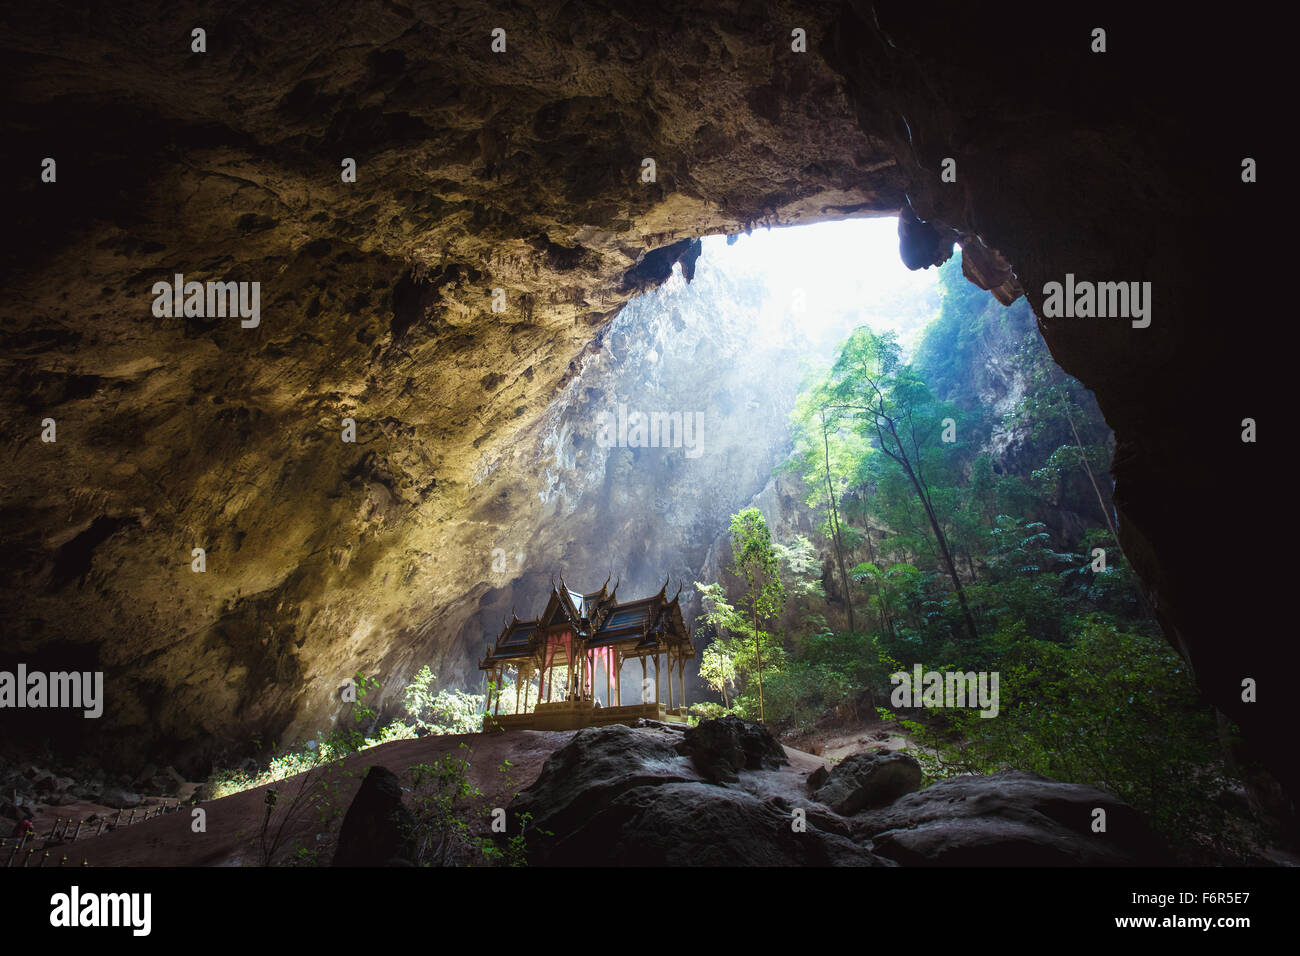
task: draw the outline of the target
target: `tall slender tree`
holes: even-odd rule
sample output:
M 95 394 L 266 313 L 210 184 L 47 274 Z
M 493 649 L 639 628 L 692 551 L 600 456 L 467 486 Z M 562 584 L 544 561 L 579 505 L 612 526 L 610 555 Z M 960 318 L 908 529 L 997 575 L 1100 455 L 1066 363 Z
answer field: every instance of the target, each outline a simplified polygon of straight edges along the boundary
M 814 384 L 800 396 L 791 417 L 795 449 L 789 468 L 799 474 L 811 491 L 807 500 L 810 505 L 825 504 L 828 512 L 827 530 L 834 552 L 845 602 L 849 632 L 856 632 L 856 625 L 848 557 L 850 546 L 846 541 L 846 526 L 839 502 L 840 490 L 847 481 L 847 472 L 857 470 L 859 463 L 855 458 L 867 449 L 845 440 L 840 411 L 830 407 L 834 402 L 823 381 Z
M 760 618 L 766 621 L 780 613 L 785 604 L 785 592 L 779 573 L 779 561 L 766 520 L 758 508 L 748 508 L 732 516 L 730 526 L 733 554 L 732 572 L 744 583 L 746 591 L 740 603 L 747 610 L 751 619 L 757 668 L 757 682 L 761 723 L 765 718 L 762 679 L 762 640 L 764 635 L 759 626 Z
M 901 350 L 892 331 L 878 334 L 862 326 L 847 339 L 831 372 L 830 386 L 837 403 L 833 407 L 858 413 L 858 420 L 869 435 L 874 446 L 899 468 L 913 489 L 925 513 L 944 568 L 953 586 L 970 639 L 978 641 L 978 633 L 953 556 L 953 551 L 938 515 L 933 494 L 926 477 L 925 453 L 940 438 L 943 411 L 919 376 L 901 360 Z

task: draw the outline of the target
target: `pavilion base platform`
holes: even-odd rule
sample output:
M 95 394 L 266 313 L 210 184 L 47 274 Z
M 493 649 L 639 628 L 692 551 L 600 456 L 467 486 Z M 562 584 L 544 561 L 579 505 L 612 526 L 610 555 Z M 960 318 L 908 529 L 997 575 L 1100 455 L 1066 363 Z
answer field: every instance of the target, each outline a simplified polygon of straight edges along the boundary
M 488 732 L 522 729 L 535 730 L 569 730 L 616 724 L 633 725 L 641 719 L 688 725 L 686 713 L 682 708 L 669 709 L 664 702 L 612 707 L 595 707 L 591 700 L 546 702 L 538 704 L 532 713 L 505 715 L 484 714 L 483 731 Z

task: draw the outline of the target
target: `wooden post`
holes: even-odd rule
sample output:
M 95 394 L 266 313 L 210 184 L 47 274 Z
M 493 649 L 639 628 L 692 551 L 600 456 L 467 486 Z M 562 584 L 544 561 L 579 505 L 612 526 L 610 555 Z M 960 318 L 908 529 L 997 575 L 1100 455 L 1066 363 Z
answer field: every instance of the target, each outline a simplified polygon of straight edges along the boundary
M 615 706 L 621 707 L 621 673 L 622 659 L 621 654 L 616 647 L 612 649 L 612 656 L 614 664 L 615 698 Z
M 684 658 L 679 656 L 678 663 L 679 686 L 680 698 L 680 705 L 685 710 L 686 704 L 684 685 Z
M 516 705 L 515 712 L 516 714 L 520 713 L 520 685 L 522 682 L 520 678 L 521 669 L 517 664 L 515 669 L 516 675 Z
M 494 672 L 495 696 L 494 715 L 499 715 L 501 689 L 502 675 L 502 669 L 499 665 Z
M 655 658 L 655 704 L 658 705 L 660 701 L 660 672 L 659 655 L 656 651 Z
M 640 657 L 640 661 L 643 674 L 643 678 L 641 686 L 641 698 L 640 703 L 645 704 L 645 694 L 647 675 L 646 661 L 643 653 Z
M 671 649 L 665 655 L 668 673 L 667 675 L 668 693 L 668 711 L 674 710 L 673 675 L 673 665 Z

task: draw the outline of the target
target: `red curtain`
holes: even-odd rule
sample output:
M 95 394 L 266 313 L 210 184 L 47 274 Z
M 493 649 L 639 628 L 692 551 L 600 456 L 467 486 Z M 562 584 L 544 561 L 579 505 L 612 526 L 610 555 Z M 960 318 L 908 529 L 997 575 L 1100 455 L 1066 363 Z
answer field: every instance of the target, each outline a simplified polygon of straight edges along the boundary
M 565 650 L 567 658 L 572 661 L 573 655 L 572 640 L 573 636 L 572 632 L 565 631 L 557 634 L 548 634 L 544 655 L 544 664 L 542 674 L 542 687 L 539 693 L 539 702 L 545 699 L 545 682 L 546 676 L 549 672 L 557 652 L 562 646 Z

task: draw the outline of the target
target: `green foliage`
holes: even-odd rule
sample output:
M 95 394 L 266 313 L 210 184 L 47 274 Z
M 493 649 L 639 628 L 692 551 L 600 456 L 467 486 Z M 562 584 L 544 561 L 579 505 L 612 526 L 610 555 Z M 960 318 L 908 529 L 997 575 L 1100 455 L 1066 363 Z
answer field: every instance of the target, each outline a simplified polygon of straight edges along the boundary
M 317 848 L 289 842 L 288 835 L 309 819 L 315 822 L 315 841 L 325 839 L 340 824 L 343 813 L 340 796 L 346 782 L 356 774 L 356 770 L 345 767 L 344 759 L 371 744 L 361 728 L 374 725 L 375 711 L 364 702 L 367 694 L 378 682 L 359 673 L 354 676 L 355 699 L 333 729 L 305 754 L 284 755 L 278 772 L 297 767 L 281 801 L 281 788 L 267 787 L 264 799 L 265 813 L 255 842 L 263 867 L 283 863 L 291 865 L 311 865 L 319 861 Z M 281 860 L 281 854 L 287 850 L 288 860 Z
M 791 595 L 805 601 L 825 598 L 820 581 L 820 562 L 811 541 L 798 535 L 789 546 L 774 541 L 759 509 L 749 508 L 732 516 L 731 526 L 734 563 L 731 570 L 744 584 L 739 607 L 730 602 L 722 584 L 695 582 L 704 610 L 698 620 L 702 632 L 713 638 L 700 655 L 700 677 L 724 699 L 721 707 L 705 705 L 692 711 L 699 715 L 732 712 L 750 718 L 764 718 L 766 692 L 760 692 L 760 681 L 781 673 L 788 656 L 782 632 L 766 627 L 778 618 Z M 793 705 L 788 677 L 779 677 L 782 711 Z M 824 621 L 818 614 L 805 614 L 805 624 L 824 626 Z
M 483 792 L 469 780 L 470 761 L 464 755 L 444 754 L 433 763 L 412 765 L 408 771 L 411 783 L 409 801 L 414 823 L 409 836 L 415 847 L 417 866 L 479 865 L 520 867 L 527 865 L 527 839 L 531 824 L 531 814 L 521 815 L 514 833 L 490 835 L 493 821 L 502 821 L 500 808 L 492 807 L 485 802 Z M 505 761 L 496 769 L 502 776 L 511 799 L 515 796 L 510 761 Z M 468 752 L 470 747 L 462 741 L 459 749 Z
M 703 650 L 700 660 L 700 676 L 708 685 L 723 697 L 724 705 L 728 705 L 736 689 L 737 671 L 733 652 L 725 640 L 716 640 Z
M 786 600 L 785 588 L 780 576 L 779 560 L 766 520 L 758 508 L 748 508 L 732 516 L 730 526 L 733 554 L 732 572 L 742 581 L 745 590 L 740 600 L 741 609 L 748 608 L 753 618 L 764 621 L 780 613 Z
M 1007 309 L 963 278 L 957 258 L 939 270 L 941 308 L 908 362 L 893 335 L 860 327 L 844 342 L 830 367 L 811 370 L 791 418 L 793 453 L 784 468 L 804 480 L 807 504 L 820 510 L 824 538 L 851 601 L 854 625 L 840 632 L 825 626 L 825 595 L 788 589 L 792 600 L 809 611 L 796 633 L 781 636 L 786 658 L 764 662 L 768 717 L 786 729 L 805 729 L 822 718 L 846 716 L 889 699 L 889 674 L 921 662 L 927 670 L 999 671 L 1003 710 L 994 720 L 963 710 L 904 722 L 931 777 L 1012 767 L 1106 787 L 1138 807 L 1171 842 L 1229 854 L 1241 850 L 1242 826 L 1223 812 L 1230 778 L 1215 748 L 1215 731 L 1178 657 L 1161 638 L 1117 542 L 1108 467 L 1114 441 L 1091 393 L 1055 366 L 1023 298 Z M 755 704 L 744 664 L 733 653 L 737 677 L 733 708 L 751 714 Z M 726 603 L 715 605 L 717 627 L 743 634 L 742 616 Z M 955 426 L 956 441 L 944 441 L 944 420 Z M 837 596 L 839 613 L 848 617 L 843 595 Z
M 1000 668 L 1001 712 L 988 720 L 969 710 L 941 710 L 925 722 L 902 720 L 910 736 L 922 744 L 916 755 L 930 777 L 1014 769 L 1029 770 L 1057 780 L 1095 785 L 1109 790 L 1143 812 L 1149 823 L 1177 848 L 1208 847 L 1231 855 L 1246 849 L 1218 798 L 1233 781 L 1216 748 L 1217 734 L 1212 710 L 1196 702 L 1194 686 L 1180 657 L 1159 637 L 1122 631 L 1100 617 L 1080 620 L 1078 637 L 1071 645 L 1032 639 L 1018 631 L 998 639 L 1004 650 Z
M 395 740 L 413 738 L 422 734 L 451 734 L 476 732 L 480 729 L 485 697 L 447 689 L 433 693 L 432 686 L 436 681 L 429 667 L 425 665 L 401 694 L 407 719 L 393 721 L 383 726 L 376 726 L 376 712 L 364 702 L 367 694 L 378 682 L 359 673 L 354 680 L 358 697 L 334 728 L 313 741 L 291 748 L 279 749 L 273 744 L 264 766 L 254 771 L 227 768 L 215 769 L 205 784 L 209 799 L 215 799 L 303 774 L 339 762 L 348 755 Z
M 691 704 L 688 709 L 688 714 L 700 720 L 707 720 L 716 719 L 732 712 L 728 707 L 712 702 L 706 701 Z
M 457 689 L 443 689 L 433 694 L 433 684 L 437 681 L 430 668 L 426 664 L 402 693 L 409 724 L 433 734 L 449 734 L 472 733 L 480 730 L 486 700 L 484 696 L 469 694 Z M 513 694 L 503 693 L 503 705 L 508 697 L 513 705 Z
M 824 590 L 820 579 L 821 561 L 813 545 L 805 536 L 797 535 L 791 545 L 787 546 L 775 541 L 771 544 L 778 559 L 785 569 L 785 590 L 790 597 L 804 599 L 824 597 Z
M 838 668 L 824 664 L 812 664 L 802 661 L 787 661 L 779 668 L 771 668 L 765 678 L 765 715 L 768 722 L 792 730 L 807 730 L 827 711 L 843 706 L 856 690 L 851 680 Z

